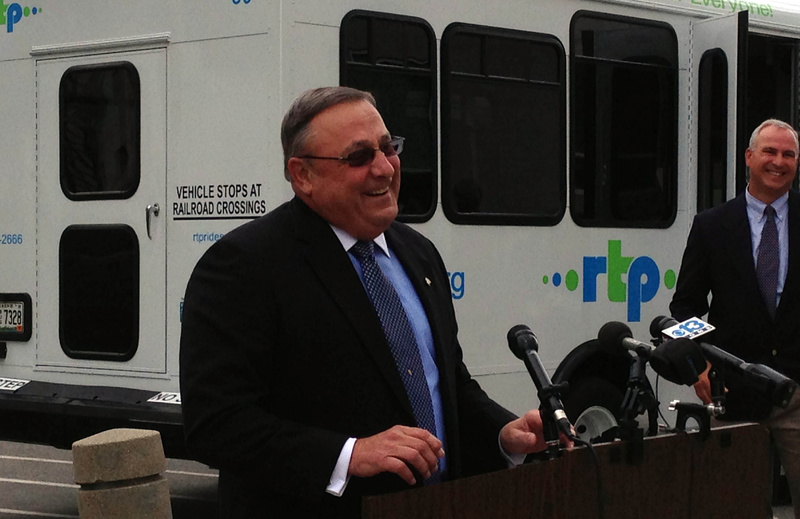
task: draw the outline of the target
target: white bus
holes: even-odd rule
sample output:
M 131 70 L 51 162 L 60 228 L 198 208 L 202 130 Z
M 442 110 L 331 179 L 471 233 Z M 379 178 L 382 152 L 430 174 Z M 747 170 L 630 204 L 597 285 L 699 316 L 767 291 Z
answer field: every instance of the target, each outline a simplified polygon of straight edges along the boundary
M 487 392 L 518 413 L 539 404 L 527 372 L 506 346 L 506 332 L 515 324 L 528 324 L 539 337 L 541 359 L 557 380 L 571 383 L 564 401 L 572 417 L 591 404 L 617 407 L 627 384 L 629 357 L 599 350 L 595 338 L 606 321 L 627 321 L 638 339 L 647 340 L 650 319 L 667 312 L 692 215 L 740 193 L 745 181 L 743 158 L 748 133 L 767 116 L 798 122 L 800 7 L 783 0 L 509 0 L 493 3 L 475 0 L 371 0 L 148 0 L 100 3 L 88 0 L 0 1 L 0 438 L 62 445 L 115 425 L 160 429 L 169 455 L 182 456 L 178 355 L 183 291 L 195 263 L 208 247 L 235 226 L 264 214 L 292 196 L 283 174 L 278 124 L 292 99 L 311 86 L 342 84 L 372 91 L 391 132 L 406 137 L 400 217 L 434 240 L 448 265 L 466 363 Z M 662 382 L 659 399 L 691 392 Z

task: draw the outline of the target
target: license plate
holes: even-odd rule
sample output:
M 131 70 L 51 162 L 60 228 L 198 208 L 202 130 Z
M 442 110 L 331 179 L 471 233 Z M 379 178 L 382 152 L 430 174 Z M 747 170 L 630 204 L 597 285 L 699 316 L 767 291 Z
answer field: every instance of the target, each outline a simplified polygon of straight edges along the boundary
M 31 381 L 25 380 L 12 379 L 4 378 L 0 378 L 0 391 L 4 391 L 13 392 L 19 389 L 29 383 Z
M 24 313 L 24 303 L 20 301 L 0 301 L 0 332 L 7 332 L 24 333 L 23 317 Z

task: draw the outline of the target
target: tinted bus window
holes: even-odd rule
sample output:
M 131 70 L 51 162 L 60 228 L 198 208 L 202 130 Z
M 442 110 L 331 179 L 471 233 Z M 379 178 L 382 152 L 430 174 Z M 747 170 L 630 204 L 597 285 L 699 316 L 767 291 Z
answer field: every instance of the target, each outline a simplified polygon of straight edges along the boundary
M 726 200 L 728 147 L 727 148 L 728 128 L 728 61 L 724 52 L 719 48 L 706 51 L 702 56 L 699 67 L 698 118 L 698 137 L 697 186 L 697 212 L 719 205 Z
M 746 117 L 743 146 L 747 146 L 752 132 L 760 123 L 769 118 L 779 118 L 797 127 L 798 118 L 798 110 L 800 106 L 800 91 L 797 87 L 797 52 L 798 44 L 796 40 L 752 34 L 747 34 Z M 743 153 L 737 158 L 740 162 L 740 168 L 737 172 L 736 181 L 736 193 L 741 193 L 745 188 L 747 179 Z M 797 187 L 798 181 L 796 176 L 793 186 Z
M 135 231 L 127 225 L 73 225 L 66 228 L 61 237 L 59 252 L 59 332 L 62 348 L 68 356 L 75 358 L 101 359 L 122 361 L 131 359 L 138 348 L 139 334 L 139 281 L 140 277 L 139 244 Z
M 64 195 L 73 200 L 122 199 L 131 197 L 137 189 L 140 181 L 140 85 L 138 72 L 130 62 L 80 66 L 69 68 L 62 77 L 59 90 L 59 104 L 60 178 Z
M 457 224 L 556 225 L 564 215 L 566 203 L 566 166 L 565 55 L 562 44 L 553 36 L 462 24 L 451 24 L 442 35 L 442 203 L 447 218 Z
M 429 25 L 422 19 L 353 10 L 342 20 L 340 35 L 340 84 L 371 92 L 390 132 L 406 138 L 401 158 L 402 178 L 399 200 L 400 220 L 414 222 L 424 221 L 432 217 L 436 204 L 436 177 L 437 153 L 435 109 L 436 91 L 435 37 Z
M 571 128 L 570 207 L 573 220 L 581 226 L 663 228 L 671 225 L 676 214 L 678 93 L 677 89 L 678 65 L 677 41 L 674 31 L 667 24 L 589 12 L 579 12 L 573 18 L 571 25 Z

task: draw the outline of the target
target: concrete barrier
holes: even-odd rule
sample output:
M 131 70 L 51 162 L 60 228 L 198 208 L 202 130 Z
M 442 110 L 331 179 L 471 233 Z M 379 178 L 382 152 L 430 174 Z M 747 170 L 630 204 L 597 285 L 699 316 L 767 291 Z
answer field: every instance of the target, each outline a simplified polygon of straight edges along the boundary
M 78 492 L 78 506 L 81 519 L 172 519 L 172 515 L 168 483 L 162 474 L 167 467 L 160 434 L 156 431 L 133 429 L 113 429 L 75 442 L 72 447 L 75 482 L 81 486 Z

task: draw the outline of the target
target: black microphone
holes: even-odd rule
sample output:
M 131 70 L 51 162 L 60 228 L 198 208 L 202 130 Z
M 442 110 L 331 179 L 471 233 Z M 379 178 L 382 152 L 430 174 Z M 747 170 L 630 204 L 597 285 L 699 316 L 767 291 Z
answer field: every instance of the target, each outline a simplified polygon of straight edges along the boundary
M 798 386 L 796 382 L 771 368 L 762 364 L 748 363 L 737 357 L 713 345 L 700 342 L 699 346 L 706 358 L 716 367 L 721 367 L 740 376 L 746 384 L 767 398 L 774 405 L 785 408 L 788 404 Z
M 630 328 L 625 323 L 613 321 L 605 324 L 601 327 L 598 333 L 598 341 L 602 349 L 610 353 L 612 353 L 621 347 L 627 350 L 632 351 L 643 357 L 648 358 L 655 347 L 651 344 L 634 339 Z
M 543 410 L 552 413 L 552 417 L 559 430 L 569 438 L 573 437 L 572 428 L 558 396 L 555 392 L 551 381 L 538 355 L 538 339 L 527 325 L 516 325 L 509 330 L 507 337 L 509 348 L 516 357 L 523 361 L 537 389 L 537 395 L 542 405 Z
M 626 324 L 619 322 L 610 322 L 603 325 L 598 333 L 598 341 L 603 349 L 610 352 L 621 347 L 634 352 L 648 359 L 651 367 L 660 376 L 674 383 L 682 385 L 693 385 L 697 380 L 698 376 L 705 368 L 705 360 L 698 346 L 691 342 L 680 341 L 666 349 L 663 344 L 657 348 L 650 344 L 632 338 L 632 332 Z M 700 367 L 699 372 L 696 367 Z M 668 341 L 672 343 L 677 341 Z
M 667 380 L 677 384 L 691 386 L 697 382 L 700 374 L 706 369 L 706 360 L 699 346 L 692 340 L 685 338 L 666 341 L 653 351 L 650 357 L 650 362 L 652 369 Z
M 706 359 L 699 346 L 688 338 L 682 338 L 674 339 L 663 334 L 663 331 L 680 323 L 671 316 L 658 315 L 652 320 L 649 329 L 651 336 L 662 341 L 657 349 L 658 353 L 651 362 L 664 367 L 664 378 L 678 384 L 691 386 L 698 381 L 699 375 L 706 369 Z
M 743 383 L 757 391 L 769 400 L 774 405 L 785 408 L 788 404 L 798 386 L 796 382 L 771 368 L 765 365 L 748 363 L 716 346 L 707 343 L 694 341 L 705 358 L 715 367 L 725 369 L 741 377 Z M 657 316 L 651 324 L 650 331 L 654 336 L 661 333 L 661 331 L 679 323 L 674 318 L 663 316 Z M 659 349 L 663 348 L 669 344 L 686 339 L 677 339 L 677 340 L 665 342 Z
M 675 319 L 673 317 L 660 315 L 654 318 L 650 325 L 649 329 L 650 333 L 653 338 L 662 338 L 662 332 L 666 329 L 678 324 L 680 323 Z

